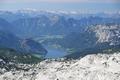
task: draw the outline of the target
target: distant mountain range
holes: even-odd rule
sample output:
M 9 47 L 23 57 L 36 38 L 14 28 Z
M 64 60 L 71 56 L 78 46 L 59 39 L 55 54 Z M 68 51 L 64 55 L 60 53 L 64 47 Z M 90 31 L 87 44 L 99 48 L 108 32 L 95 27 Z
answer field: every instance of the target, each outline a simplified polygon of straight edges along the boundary
M 53 43 L 58 44 L 64 48 L 67 49 L 75 49 L 78 51 L 84 51 L 92 48 L 97 50 L 102 48 L 103 49 L 109 48 L 111 46 L 116 46 L 120 45 L 120 14 L 118 13 L 112 13 L 114 14 L 106 13 L 86 14 L 82 14 L 78 12 L 71 12 L 57 11 L 59 12 L 53 11 L 45 11 L 27 10 L 20 10 L 15 12 L 5 11 L 0 11 L 0 43 L 1 41 L 0 45 L 3 46 L 10 48 L 17 49 L 15 50 L 22 51 L 36 53 L 46 54 L 47 52 L 41 45 L 41 44 L 32 40 L 33 39 L 41 36 L 42 35 L 64 35 L 63 39 L 58 40 L 54 40 Z
M 23 38 L 30 37 L 35 37 L 37 36 L 47 34 L 45 35 L 52 34 L 50 35 L 61 34 L 69 34 L 71 32 L 82 32 L 84 28 L 88 27 L 89 26 L 93 25 L 114 24 L 120 24 L 120 14 L 118 13 L 110 14 L 109 12 L 108 14 L 106 13 L 88 14 L 82 14 L 79 12 L 75 12 L 75 10 L 73 14 L 73 12 L 59 11 L 46 11 L 28 10 L 19 10 L 17 11 L 12 12 L 8 11 L 0 11 L 0 18 L 6 20 L 6 25 L 12 25 L 12 30 L 10 27 L 9 31 L 10 31 L 18 36 Z
M 55 34 L 53 35 L 64 34 L 69 34 L 71 32 L 82 32 L 84 28 L 89 27 L 87 26 L 95 25 L 110 24 L 120 24 L 120 18 L 114 18 L 116 19 L 110 18 L 105 18 L 97 17 L 93 17 L 83 18 L 79 20 L 77 20 L 73 18 L 66 19 L 65 17 L 61 16 L 54 16 L 50 18 L 49 18 L 46 16 L 38 16 L 40 17 L 33 18 L 19 19 L 13 22 L 12 23 L 14 27 L 13 29 L 15 29 L 14 32 L 20 36 L 24 35 L 23 37 L 29 36 L 30 37 L 39 36 L 41 33 L 41 35 L 45 35 L 46 33 L 46 35 L 51 34 L 51 35 Z M 17 33 L 18 32 L 20 33 Z M 33 32 L 35 33 L 32 33 Z

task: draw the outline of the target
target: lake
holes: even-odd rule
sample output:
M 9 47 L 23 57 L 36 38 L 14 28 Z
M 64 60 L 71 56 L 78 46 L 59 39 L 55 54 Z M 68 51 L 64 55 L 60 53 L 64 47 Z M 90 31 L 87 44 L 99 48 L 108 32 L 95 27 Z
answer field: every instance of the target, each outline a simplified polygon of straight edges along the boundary
M 57 58 L 64 57 L 66 54 L 67 53 L 63 50 L 58 49 L 54 48 L 51 48 L 45 47 L 48 52 L 46 56 L 46 58 Z

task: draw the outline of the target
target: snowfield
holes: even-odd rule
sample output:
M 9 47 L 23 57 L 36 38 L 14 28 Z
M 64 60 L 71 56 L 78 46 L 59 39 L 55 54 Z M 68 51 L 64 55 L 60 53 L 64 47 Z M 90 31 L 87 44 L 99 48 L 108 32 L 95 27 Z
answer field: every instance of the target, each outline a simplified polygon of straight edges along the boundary
M 21 69 L 13 69 L 9 71 L 7 71 L 3 68 L 0 69 L 0 80 L 120 80 L 120 53 L 116 53 L 112 54 L 94 54 L 88 55 L 80 59 L 76 60 L 70 60 L 60 59 L 54 60 L 56 59 L 50 59 L 46 60 L 34 65 L 28 65 L 22 64 L 16 65 Z

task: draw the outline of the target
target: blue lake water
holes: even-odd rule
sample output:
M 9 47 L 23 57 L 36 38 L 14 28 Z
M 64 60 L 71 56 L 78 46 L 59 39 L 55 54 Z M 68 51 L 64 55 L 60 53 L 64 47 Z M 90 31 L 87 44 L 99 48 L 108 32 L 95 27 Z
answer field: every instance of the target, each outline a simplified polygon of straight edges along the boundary
M 67 53 L 63 50 L 62 50 L 51 48 L 44 47 L 46 48 L 48 52 L 46 56 L 46 58 L 57 58 L 64 57 L 66 54 Z

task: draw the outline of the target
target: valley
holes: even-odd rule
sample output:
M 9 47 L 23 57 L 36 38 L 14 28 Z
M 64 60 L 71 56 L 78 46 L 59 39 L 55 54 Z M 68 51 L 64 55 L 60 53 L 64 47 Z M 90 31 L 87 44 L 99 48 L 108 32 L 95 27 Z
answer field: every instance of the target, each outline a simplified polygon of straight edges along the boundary
M 44 48 L 48 51 L 47 52 L 46 58 L 60 58 L 65 56 L 66 54 L 67 56 L 67 50 L 60 46 L 58 43 L 59 40 L 62 40 L 64 37 L 64 35 L 41 35 L 41 36 L 34 39 L 36 41 L 42 44 L 43 44 Z M 58 41 L 57 41 L 57 40 L 58 40 Z
M 74 13 L 70 12 L 62 12 L 58 11 L 50 12 L 52 11 L 30 10 L 5 11 L 0 10 L 0 15 L 0 80 L 120 80 L 120 69 L 119 71 L 120 63 L 120 13 L 95 13 L 91 14 L 89 13 L 83 14 L 79 12 Z

